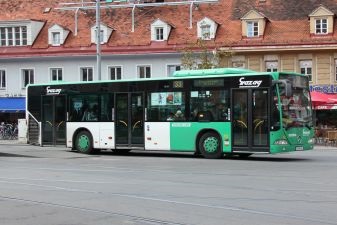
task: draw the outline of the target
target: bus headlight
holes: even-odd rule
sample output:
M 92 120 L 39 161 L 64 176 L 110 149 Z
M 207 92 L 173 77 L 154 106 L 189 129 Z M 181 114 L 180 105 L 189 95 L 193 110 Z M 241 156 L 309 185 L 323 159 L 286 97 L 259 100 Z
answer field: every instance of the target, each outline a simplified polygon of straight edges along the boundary
M 308 141 L 308 144 L 314 144 L 315 140 L 314 142 L 314 138 L 310 138 Z
M 284 139 L 280 139 L 278 140 L 277 140 L 273 143 L 276 145 L 288 145 L 288 141 Z

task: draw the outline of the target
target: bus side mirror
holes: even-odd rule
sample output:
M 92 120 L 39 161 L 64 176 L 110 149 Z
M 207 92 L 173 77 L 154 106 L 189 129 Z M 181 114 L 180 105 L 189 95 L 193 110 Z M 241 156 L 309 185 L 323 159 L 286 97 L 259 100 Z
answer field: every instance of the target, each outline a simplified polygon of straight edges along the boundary
M 278 84 L 284 88 L 283 92 L 285 92 L 280 94 L 284 94 L 287 97 L 291 97 L 293 95 L 292 90 L 292 85 L 290 81 L 288 80 L 283 80 L 285 79 L 281 80 L 272 81 L 273 86 L 274 85 Z

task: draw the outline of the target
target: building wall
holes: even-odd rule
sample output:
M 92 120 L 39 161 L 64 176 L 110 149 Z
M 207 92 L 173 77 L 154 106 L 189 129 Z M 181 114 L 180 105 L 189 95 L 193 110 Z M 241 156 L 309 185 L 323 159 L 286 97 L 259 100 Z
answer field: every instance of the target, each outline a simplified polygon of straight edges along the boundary
M 296 65 L 296 55 L 294 54 L 282 54 L 280 57 L 280 62 L 281 60 L 280 67 L 281 71 L 298 71 L 298 69 Z
M 25 96 L 25 89 L 22 85 L 23 82 L 22 77 L 22 69 L 34 69 L 34 83 L 46 83 L 51 82 L 50 68 L 63 68 L 63 81 L 80 81 L 80 67 L 93 67 L 93 79 L 98 81 L 98 76 L 96 70 L 97 66 L 96 58 L 93 56 L 85 56 L 83 57 L 53 57 L 21 59 L 0 60 L 0 68 L 6 71 L 6 90 L 0 90 L 0 97 L 13 96 Z M 181 56 L 178 54 L 169 54 L 161 55 L 157 54 L 155 55 L 139 55 L 117 56 L 106 56 L 102 57 L 101 68 L 101 80 L 105 80 L 109 79 L 108 70 L 109 66 L 122 66 L 122 79 L 137 79 L 137 65 L 147 65 L 151 66 L 151 76 L 152 78 L 168 76 L 167 71 L 167 65 L 181 65 Z
M 221 59 L 221 65 L 224 66 L 240 65 L 244 65 L 245 68 L 257 71 L 266 71 L 265 65 L 267 60 L 274 60 L 278 61 L 278 71 L 290 71 L 300 73 L 300 60 L 312 60 L 312 80 L 309 85 L 335 85 L 337 88 L 336 73 L 336 69 L 337 51 L 328 51 L 313 51 L 309 52 L 305 51 L 287 52 L 274 53 L 267 52 L 263 53 L 259 52 L 255 53 L 236 52 L 232 57 L 225 57 Z M 238 64 L 232 62 L 242 62 Z
M 331 68 L 332 66 L 330 60 L 330 55 L 328 54 L 320 53 L 315 55 L 316 75 L 315 73 L 316 78 L 316 80 L 315 78 L 317 84 L 330 84 L 332 80 Z

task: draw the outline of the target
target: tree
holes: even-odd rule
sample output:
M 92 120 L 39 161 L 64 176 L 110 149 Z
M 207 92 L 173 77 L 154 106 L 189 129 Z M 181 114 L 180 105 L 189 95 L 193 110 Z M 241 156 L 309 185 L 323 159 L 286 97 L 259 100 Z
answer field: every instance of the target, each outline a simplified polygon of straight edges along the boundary
M 234 54 L 231 50 L 227 51 L 219 50 L 219 48 L 212 46 L 206 41 L 202 39 L 198 39 L 196 43 L 190 45 L 182 50 L 183 54 L 181 59 L 182 67 L 187 70 L 198 69 L 209 69 L 214 68 L 221 67 L 221 58 L 224 57 L 232 56 Z

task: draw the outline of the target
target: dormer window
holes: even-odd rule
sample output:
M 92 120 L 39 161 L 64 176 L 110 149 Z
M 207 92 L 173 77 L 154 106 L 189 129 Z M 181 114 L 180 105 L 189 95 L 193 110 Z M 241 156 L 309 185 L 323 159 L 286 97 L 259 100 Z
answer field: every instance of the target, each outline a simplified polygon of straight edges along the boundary
M 199 28 L 201 28 L 201 33 L 203 41 L 204 40 L 208 40 L 212 39 L 210 37 L 210 30 L 211 26 L 208 24 L 204 24 L 206 25 L 203 25 Z
M 161 41 L 164 40 L 164 28 L 162 27 L 156 27 L 155 29 L 155 33 L 156 39 L 157 41 Z
M 100 43 L 103 44 L 104 44 L 104 34 L 105 36 L 104 30 L 101 30 L 100 35 Z M 97 34 L 97 30 L 95 30 L 95 42 L 96 44 Z
M 168 40 L 169 35 L 171 30 L 173 26 L 159 19 L 156 19 L 151 25 L 151 41 L 164 41 Z
M 52 45 L 60 45 L 61 44 L 60 41 L 60 35 L 61 37 L 60 32 L 52 32 Z
M 327 34 L 327 19 L 315 19 L 315 33 L 318 34 Z
M 332 34 L 333 32 L 334 13 L 333 13 L 328 9 L 322 5 L 317 8 L 310 14 L 309 13 L 310 23 L 310 34 L 315 35 L 323 35 Z
M 103 44 L 107 43 L 112 33 L 113 29 L 103 24 L 101 24 L 100 27 L 100 43 Z M 97 44 L 96 43 L 97 33 L 97 28 L 98 27 L 95 26 L 91 27 L 91 43 Z
M 206 17 L 204 19 L 200 20 L 197 24 L 197 37 L 203 40 L 210 40 L 215 38 L 216 30 L 217 32 L 218 23 L 217 23 L 211 19 L 210 19 Z
M 252 38 L 259 37 L 264 35 L 265 27 L 266 27 L 267 19 L 264 15 L 254 10 L 251 10 L 241 18 L 242 22 L 242 35 L 243 37 Z
M 14 27 L 0 27 L 0 46 L 23 46 L 27 45 L 27 27 L 25 26 L 16 26 Z
M 56 24 L 52 26 L 48 29 L 48 35 L 49 37 L 48 44 L 54 46 L 58 46 L 62 45 L 70 32 L 70 31 L 66 29 L 59 25 Z
M 258 37 L 259 35 L 259 23 L 256 21 L 248 21 L 247 24 L 247 37 Z

